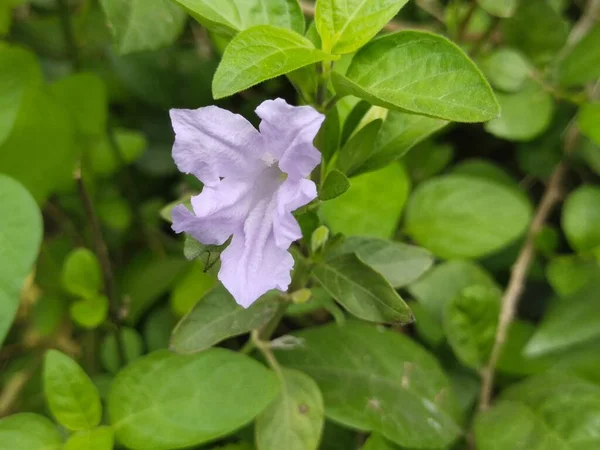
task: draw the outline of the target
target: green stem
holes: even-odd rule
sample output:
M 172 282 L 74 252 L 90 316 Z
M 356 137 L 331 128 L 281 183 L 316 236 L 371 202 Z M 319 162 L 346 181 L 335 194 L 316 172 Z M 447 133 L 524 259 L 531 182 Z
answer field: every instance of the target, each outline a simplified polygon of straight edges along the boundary
M 251 335 L 251 339 L 257 349 L 259 349 L 267 361 L 269 365 L 275 372 L 282 382 L 284 380 L 282 369 L 280 365 L 274 355 L 269 342 L 261 339 L 260 334 L 257 330 L 254 330 Z
M 57 0 L 57 5 L 58 7 L 61 25 L 67 49 L 67 53 L 75 69 L 79 69 L 81 65 L 78 49 L 72 26 L 69 7 L 68 0 Z

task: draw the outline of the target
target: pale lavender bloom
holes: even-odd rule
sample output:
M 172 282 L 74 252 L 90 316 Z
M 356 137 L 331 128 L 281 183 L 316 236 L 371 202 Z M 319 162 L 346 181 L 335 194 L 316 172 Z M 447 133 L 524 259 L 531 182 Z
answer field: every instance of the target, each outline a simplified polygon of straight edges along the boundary
M 222 252 L 219 278 L 240 305 L 247 307 L 263 294 L 272 289 L 287 290 L 291 280 L 290 273 L 294 263 L 292 255 L 288 251 L 291 243 L 301 237 L 301 230 L 291 212 L 311 201 L 317 196 L 315 184 L 307 178 L 322 158 L 312 142 L 325 117 L 309 106 L 293 107 L 281 99 L 264 101 L 255 111 L 262 120 L 258 131 L 243 117 L 220 108 L 212 106 L 191 110 L 173 109 L 170 114 L 176 137 L 173 149 L 173 157 L 180 171 L 195 175 L 204 185 L 202 193 L 191 198 L 193 213 L 181 204 L 172 211 L 173 231 L 187 233 L 202 243 L 209 245 L 220 245 L 233 235 L 230 245 Z

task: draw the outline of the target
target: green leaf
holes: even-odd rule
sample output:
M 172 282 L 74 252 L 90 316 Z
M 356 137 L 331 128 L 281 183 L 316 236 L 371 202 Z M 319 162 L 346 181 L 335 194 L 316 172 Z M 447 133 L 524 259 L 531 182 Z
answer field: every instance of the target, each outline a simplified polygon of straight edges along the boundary
M 478 258 L 502 249 L 519 237 L 526 231 L 531 215 L 531 207 L 526 197 L 512 188 L 486 180 L 464 175 L 447 175 L 429 180 L 418 186 L 411 198 L 406 213 L 406 231 L 416 242 L 442 258 Z
M 529 63 L 519 52 L 509 48 L 501 48 L 482 58 L 479 64 L 483 72 L 494 87 L 502 91 L 513 93 L 519 91 L 525 83 L 530 73 L 531 69 Z
M 187 356 L 175 355 L 165 351 L 159 351 L 139 359 L 120 372 L 114 380 L 108 403 L 109 416 L 119 442 L 129 448 L 136 450 L 152 449 L 161 450 L 195 446 L 228 434 L 248 423 L 274 399 L 278 391 L 277 379 L 273 373 L 247 356 L 222 349 L 212 349 L 195 355 Z
M 90 166 L 94 173 L 102 177 L 107 177 L 117 172 L 121 167 L 121 162 L 117 156 L 108 137 L 104 137 L 95 141 L 89 149 L 89 154 Z M 122 159 L 125 164 L 129 164 L 139 158 L 148 145 L 146 138 L 142 133 L 136 131 L 123 129 L 115 129 L 114 132 L 115 141 L 122 156 Z
M 369 158 L 374 151 L 376 138 L 383 123 L 381 119 L 377 119 L 370 122 L 366 125 L 358 130 L 355 134 L 351 136 L 339 152 L 337 156 L 336 167 L 342 172 L 350 176 L 358 172 L 361 167 Z
M 0 450 L 62 450 L 62 438 L 56 426 L 50 420 L 43 416 L 31 413 L 18 413 L 0 420 Z
M 475 64 L 453 43 L 441 36 L 419 31 L 404 31 L 380 37 L 368 44 L 356 54 L 345 76 L 333 72 L 332 79 L 337 93 L 341 95 L 354 95 L 378 106 L 460 122 L 482 122 L 498 116 L 499 108 L 491 88 Z
M 441 144 L 431 141 L 425 141 L 408 153 L 402 157 L 401 161 L 405 166 L 410 175 L 412 180 L 417 183 L 432 177 L 444 170 L 452 160 L 454 155 L 454 149 L 452 145 L 446 143 Z M 424 117 L 422 116 L 413 116 L 416 117 Z
M 376 433 L 372 433 L 369 437 L 365 443 L 361 450 L 397 450 L 397 447 L 389 442 L 382 436 Z
M 243 31 L 233 38 L 227 47 L 213 79 L 212 86 L 213 96 L 217 99 L 229 96 L 244 90 L 261 82 L 287 73 L 308 65 L 330 58 L 331 56 L 315 48 L 311 42 L 301 35 L 289 30 L 268 25 L 259 25 Z
M 546 266 L 546 277 L 555 292 L 560 296 L 566 296 L 574 293 L 585 286 L 589 282 L 596 277 L 600 277 L 600 263 L 593 258 L 585 258 L 579 255 L 564 255 L 551 259 Z
M 476 0 L 480 7 L 490 14 L 498 17 L 505 18 L 509 17 L 513 15 L 516 9 L 518 4 L 518 0 Z
M 455 422 L 456 407 L 448 381 L 434 358 L 409 338 L 399 333 L 369 324 L 350 322 L 344 326 L 330 325 L 304 330 L 296 334 L 306 342 L 303 348 L 277 352 L 277 358 L 283 365 L 305 372 L 317 382 L 323 394 L 327 416 L 342 425 L 364 431 L 378 432 L 388 439 L 406 447 L 431 448 L 447 447 L 461 432 Z
M 598 305 L 600 298 L 600 278 L 596 278 L 581 289 L 559 301 L 555 301 L 547 312 L 525 350 L 528 356 L 537 356 L 567 349 L 594 339 L 600 337 L 600 309 Z
M 539 136 L 549 127 L 554 113 L 554 102 L 551 95 L 533 80 L 528 80 L 519 92 L 509 94 L 497 93 L 497 97 L 502 111 L 501 115 L 485 124 L 486 131 L 500 138 L 516 141 L 529 141 Z
M 66 443 L 63 450 L 113 450 L 114 446 L 114 435 L 113 430 L 109 427 L 104 426 L 91 430 L 78 432 L 72 435 Z
M 108 99 L 105 85 L 103 81 L 99 76 L 92 73 L 77 73 L 60 79 L 51 86 L 51 91 L 69 111 L 72 119 L 76 124 L 79 131 L 84 135 L 97 136 L 105 133 L 108 116 Z
M 115 374 L 119 371 L 119 369 L 135 360 L 143 354 L 144 345 L 140 334 L 134 329 L 126 327 L 119 328 L 120 340 L 122 343 L 125 362 L 122 361 L 115 334 L 113 331 L 104 336 L 100 350 L 100 361 L 103 367 L 109 372 Z
M 185 23 L 186 16 L 182 9 L 169 0 L 155 0 L 151 3 L 144 0 L 101 0 L 101 4 L 105 13 L 118 52 L 122 54 L 148 50 L 154 50 L 169 45 L 174 42 L 182 31 Z
M 324 121 L 315 138 L 314 143 L 315 147 L 319 149 L 325 162 L 330 161 L 332 157 L 339 149 L 341 133 L 340 115 L 338 111 L 338 107 L 332 107 L 327 113 Z
M 154 310 L 149 314 L 144 326 L 143 333 L 146 346 L 149 352 L 161 349 L 168 349 L 171 333 L 177 322 L 177 320 L 167 305 Z
M 385 166 L 391 162 L 400 159 L 413 147 L 434 133 L 446 126 L 448 122 L 443 120 L 419 115 L 404 113 L 396 111 L 389 111 L 378 134 L 373 151 L 366 163 L 361 168 L 360 172 L 364 172 L 378 169 Z
M 511 175 L 506 172 L 504 168 L 491 162 L 488 160 L 476 158 L 472 158 L 460 162 L 453 167 L 452 173 L 455 174 L 477 177 L 481 179 L 485 179 L 514 188 L 519 189 L 519 184 Z
M 94 253 L 88 249 L 81 247 L 70 252 L 65 261 L 62 272 L 62 285 L 66 291 L 75 296 L 86 298 L 93 296 L 99 292 L 102 286 L 102 275 L 99 261 Z
M 413 282 L 429 269 L 433 263 L 433 257 L 426 249 L 389 240 L 355 236 L 344 239 L 342 245 L 334 249 L 333 256 L 349 253 L 354 253 L 364 262 L 385 277 L 394 288 L 402 287 Z
M 421 303 L 416 301 L 409 301 L 408 304 L 412 311 L 415 317 L 414 326 L 418 336 L 425 343 L 434 348 L 439 346 L 445 341 L 445 335 L 440 325 L 440 321 Z
M 600 446 L 600 438 L 596 432 L 595 424 L 600 420 L 600 387 L 573 376 L 559 373 L 549 373 L 531 378 L 508 389 L 501 397 L 501 401 L 492 409 L 476 418 L 475 427 L 475 438 L 478 449 L 483 450 L 586 450 Z
M 492 276 L 477 264 L 470 261 L 448 261 L 435 266 L 434 268 L 408 287 L 409 292 L 441 323 L 444 311 L 451 300 L 457 296 L 465 289 L 471 286 L 478 285 L 482 285 L 491 288 L 498 287 L 495 282 Z
M 295 370 L 283 369 L 281 383 L 281 391 L 277 397 L 256 419 L 256 439 L 258 450 L 317 450 L 324 424 L 324 409 L 323 398 L 318 386 L 312 379 L 303 373 Z
M 596 145 L 600 145 L 600 103 L 587 103 L 582 106 L 577 117 L 577 124 L 581 132 L 594 142 Z
M 559 80 L 562 85 L 569 86 L 581 85 L 600 77 L 600 55 L 598 51 L 600 44 L 600 26 L 597 25 L 580 40 L 575 45 L 568 53 L 560 63 L 558 71 L 559 75 Z
M 209 30 L 232 37 L 239 32 L 256 25 L 271 25 L 289 29 L 301 34 L 305 32 L 305 21 L 298 0 L 174 0 L 189 11 L 194 18 Z
M 501 293 L 498 289 L 483 285 L 474 285 L 464 289 L 447 304 L 443 319 L 443 327 L 449 343 L 456 355 L 462 363 L 469 367 L 476 369 L 482 368 L 487 361 L 493 345 L 500 311 Z
M 267 323 L 277 310 L 279 301 L 276 295 L 266 295 L 248 308 L 244 308 L 238 305 L 230 294 L 222 285 L 218 285 L 201 300 L 194 307 L 179 323 L 173 331 L 171 342 L 171 349 L 180 354 L 186 354 L 195 353 L 206 349 L 228 338 L 246 333 Z
M 40 86 L 41 86 L 43 79 L 42 73 L 37 61 L 35 54 L 19 47 L 14 47 L 6 45 L 0 45 L 0 66 L 2 70 L 0 74 L 0 146 L 7 139 L 17 120 L 21 108 L 25 101 L 26 95 Z
M 108 315 L 109 303 L 107 296 L 96 294 L 92 294 L 83 299 L 72 303 L 70 307 L 70 315 L 74 322 L 83 327 L 88 329 L 92 329 L 101 326 L 106 320 Z
M 0 165 L 2 172 L 21 182 L 40 204 L 49 195 L 59 189 L 73 184 L 73 170 L 78 150 L 75 144 L 73 123 L 67 110 L 52 95 L 41 89 L 30 90 L 22 103 L 10 134 L 0 146 Z
M 319 192 L 319 199 L 324 201 L 331 200 L 338 197 L 346 192 L 350 187 L 350 182 L 346 176 L 341 172 L 337 170 L 333 169 L 327 175 L 322 187 Z
M 37 256 L 42 239 L 43 227 L 42 216 L 39 208 L 30 194 L 21 184 L 9 177 L 0 174 L 0 318 L 0 344 L 4 341 L 19 306 L 21 289 L 28 274 Z
M 569 195 L 565 202 L 562 213 L 562 227 L 571 247 L 577 251 L 581 252 L 591 250 L 600 245 L 600 229 L 597 224 L 600 219 L 600 187 L 585 185 L 580 187 Z
M 375 36 L 397 13 L 406 4 L 408 0 L 382 0 L 378 1 L 364 0 L 320 0 L 316 2 L 315 15 L 315 23 L 322 41 L 322 47 L 325 51 L 339 54 L 355 52 Z
M 181 317 L 188 313 L 198 301 L 204 297 L 215 285 L 217 281 L 214 277 L 206 273 L 206 267 L 204 261 L 196 261 L 191 266 L 188 272 L 177 281 L 171 293 L 170 302 L 172 308 L 176 315 Z
M 54 416 L 62 425 L 71 430 L 90 430 L 99 424 L 102 413 L 102 407 L 97 389 L 85 372 L 76 362 L 66 355 L 56 350 L 51 350 L 46 353 L 43 372 L 45 396 L 50 410 Z
M 341 196 L 322 205 L 319 212 L 323 219 L 333 231 L 349 235 L 366 235 L 384 238 L 389 238 L 394 234 L 410 189 L 410 181 L 406 172 L 401 165 L 394 163 L 380 170 L 360 175 L 352 178 L 350 188 Z
M 413 318 L 411 310 L 383 276 L 364 263 L 355 254 L 351 253 L 342 255 L 333 259 L 318 263 L 313 269 L 312 274 L 322 286 L 329 293 L 346 309 L 354 315 L 364 320 L 376 322 L 391 323 L 404 323 L 411 322 Z
M 520 1 L 516 12 L 512 17 L 502 22 L 502 27 L 505 43 L 510 47 L 520 50 L 533 62 L 537 65 L 543 65 L 553 60 L 566 42 L 569 31 L 569 24 L 547 0 L 526 0 Z

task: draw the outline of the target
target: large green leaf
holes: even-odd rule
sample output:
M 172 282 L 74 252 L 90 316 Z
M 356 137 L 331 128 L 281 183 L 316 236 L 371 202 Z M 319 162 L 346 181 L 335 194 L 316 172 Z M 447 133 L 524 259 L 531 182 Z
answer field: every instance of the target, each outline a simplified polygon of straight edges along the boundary
M 600 436 L 597 432 L 597 424 L 600 419 L 600 387 L 573 376 L 559 373 L 549 373 L 531 378 L 507 390 L 501 397 L 501 401 L 489 411 L 477 417 L 475 428 L 476 443 L 479 450 L 589 450 L 600 447 Z
M 61 435 L 57 428 L 50 420 L 43 416 L 31 413 L 19 413 L 0 420 L 0 450 L 61 450 L 63 445 Z
M 150 2 L 143 0 L 100 0 L 103 8 L 118 51 L 122 54 L 140 51 L 152 50 L 169 45 L 176 39 L 183 29 L 186 16 L 183 10 L 169 0 L 154 0 Z
M 598 226 L 600 218 L 600 187 L 592 186 L 582 186 L 570 194 L 564 204 L 561 221 L 563 230 L 572 248 L 578 251 L 589 251 L 600 246 L 600 227 Z
M 283 365 L 305 372 L 317 382 L 324 396 L 327 416 L 344 425 L 364 431 L 374 431 L 383 434 L 386 438 L 406 447 L 431 448 L 447 447 L 461 432 L 455 422 L 456 413 L 455 404 L 449 383 L 435 359 L 410 339 L 402 334 L 373 325 L 349 321 L 345 326 L 330 325 L 306 330 L 296 334 L 306 342 L 303 348 L 277 352 L 277 357 Z
M 412 321 L 413 317 L 410 309 L 385 278 L 363 262 L 352 252 L 317 264 L 311 272 L 327 292 L 328 292 L 352 314 L 364 320 L 376 322 L 393 323 L 404 323 Z
M 528 355 L 539 355 L 564 350 L 600 337 L 600 310 L 598 306 L 600 302 L 600 278 L 593 280 L 581 289 L 559 301 L 555 301 L 547 313 L 531 339 L 527 344 L 526 351 Z
M 383 238 L 391 238 L 395 232 L 410 189 L 410 181 L 404 168 L 396 162 L 380 170 L 364 174 L 351 178 L 351 186 L 344 194 L 322 205 L 319 212 L 324 220 L 334 232 L 338 232 L 348 235 L 365 235 Z
M 579 41 L 569 52 L 560 63 L 559 68 L 559 80 L 561 84 L 568 86 L 580 85 L 600 77 L 600 53 L 597 48 L 600 48 L 600 25 L 597 24 L 594 28 Z
M 66 443 L 63 450 L 113 450 L 114 446 L 114 433 L 110 427 L 100 427 L 95 429 L 78 432 L 72 435 Z
M 350 53 L 359 49 L 378 33 L 398 12 L 409 0 L 320 0 L 316 2 L 315 15 L 315 23 L 322 41 L 323 48 L 327 51 L 339 54 Z
M 419 31 L 403 31 L 379 38 L 368 44 L 355 55 L 345 76 L 335 72 L 331 75 L 337 92 L 342 95 L 351 94 L 383 107 L 461 122 L 482 122 L 498 116 L 499 108 L 491 88 L 475 64 L 453 43 L 441 36 Z
M 11 178 L 0 174 L 0 344 L 4 341 L 19 306 L 20 292 L 24 282 L 36 258 L 41 243 L 43 226 L 41 213 L 38 206 L 27 190 L 19 183 Z
M 520 91 L 508 94 L 502 93 L 497 94 L 498 101 L 501 107 L 501 115 L 485 124 L 486 131 L 500 138 L 517 141 L 529 141 L 540 135 L 547 129 L 551 122 L 554 110 L 554 102 L 552 96 L 541 87 L 536 81 L 528 80 Z
M 577 117 L 577 123 L 581 132 L 597 145 L 600 146 L 600 101 L 595 103 L 589 103 L 582 105 Z
M 243 31 L 233 38 L 227 47 L 213 79 L 212 86 L 213 96 L 217 99 L 229 96 L 269 79 L 279 76 L 316 62 L 322 61 L 331 56 L 315 48 L 311 41 L 296 32 L 268 25 L 259 25 Z
M 499 289 L 483 285 L 474 285 L 464 289 L 448 303 L 444 312 L 443 325 L 448 341 L 454 352 L 463 364 L 479 370 L 487 361 L 494 342 L 500 308 L 501 293 Z
M 279 300 L 276 295 L 266 295 L 248 308 L 244 308 L 238 305 L 230 294 L 223 286 L 219 285 L 198 302 L 190 312 L 184 317 L 173 331 L 171 342 L 171 349 L 182 354 L 195 353 L 206 349 L 227 338 L 246 333 L 265 324 L 277 312 Z
M 174 0 L 189 11 L 192 16 L 208 29 L 225 35 L 232 36 L 239 32 L 256 25 L 270 25 L 290 29 L 304 35 L 305 27 L 305 21 L 298 0 Z
M 324 409 L 323 398 L 318 386 L 310 377 L 301 372 L 294 370 L 284 369 L 281 378 L 281 390 L 277 398 L 256 418 L 256 439 L 258 450 L 317 450 L 324 424 Z
M 430 268 L 433 263 L 433 257 L 427 250 L 414 246 L 394 241 L 376 238 L 354 236 L 345 239 L 340 247 L 335 248 L 335 255 L 347 253 L 355 253 L 363 261 L 385 277 L 394 288 L 399 288 L 414 281 Z
M 90 379 L 79 365 L 68 356 L 56 350 L 51 350 L 46 353 L 44 367 L 44 392 L 49 407 L 54 416 L 62 425 L 71 430 L 90 430 L 99 424 L 102 412 L 102 408 L 98 391 Z
M 497 287 L 491 275 L 473 261 L 449 261 L 438 265 L 415 282 L 408 287 L 409 292 L 441 323 L 443 315 L 448 303 L 465 289 L 471 286 L 482 285 L 491 288 Z
M 194 446 L 228 434 L 248 423 L 274 399 L 278 391 L 277 379 L 273 373 L 257 362 L 246 356 L 223 349 L 212 349 L 195 355 L 187 356 L 175 355 L 165 351 L 159 351 L 139 359 L 120 372 L 114 380 L 108 401 L 109 415 L 118 441 L 127 447 L 136 450 L 163 450 Z
M 484 10 L 490 14 L 500 17 L 504 18 L 509 17 L 513 15 L 517 7 L 519 0 L 477 0 L 477 2 Z
M 419 186 L 411 197 L 406 214 L 406 232 L 418 243 L 441 258 L 476 258 L 492 253 L 505 247 L 520 236 L 526 231 L 531 215 L 531 206 L 525 196 L 511 187 L 475 177 L 460 175 L 447 175 L 429 180 Z
M 28 92 L 35 89 L 41 85 L 43 79 L 42 74 L 34 54 L 24 49 L 0 44 L 0 66 L 2 70 L 0 74 L 0 146 L 9 135 L 17 119 L 21 107 Z

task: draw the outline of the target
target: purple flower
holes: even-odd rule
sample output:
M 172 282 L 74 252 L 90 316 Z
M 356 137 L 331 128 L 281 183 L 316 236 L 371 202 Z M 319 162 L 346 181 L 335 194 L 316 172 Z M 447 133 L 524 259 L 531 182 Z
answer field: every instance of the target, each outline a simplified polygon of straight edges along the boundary
M 172 210 L 173 230 L 178 233 L 186 232 L 205 245 L 220 245 L 233 235 L 230 245 L 222 252 L 219 278 L 240 305 L 247 307 L 263 294 L 272 289 L 287 290 L 291 280 L 290 272 L 294 263 L 292 255 L 288 251 L 291 243 L 301 237 L 300 227 L 291 212 L 311 201 L 317 196 L 315 184 L 307 178 L 322 158 L 312 142 L 324 119 L 323 115 L 308 106 L 293 107 L 281 99 L 264 101 L 255 111 L 262 120 L 258 131 L 243 117 L 220 108 L 212 106 L 191 110 L 173 109 L 170 113 L 176 137 L 172 156 L 180 171 L 195 175 L 204 185 L 202 192 L 191 199 L 193 213 L 181 204 Z

